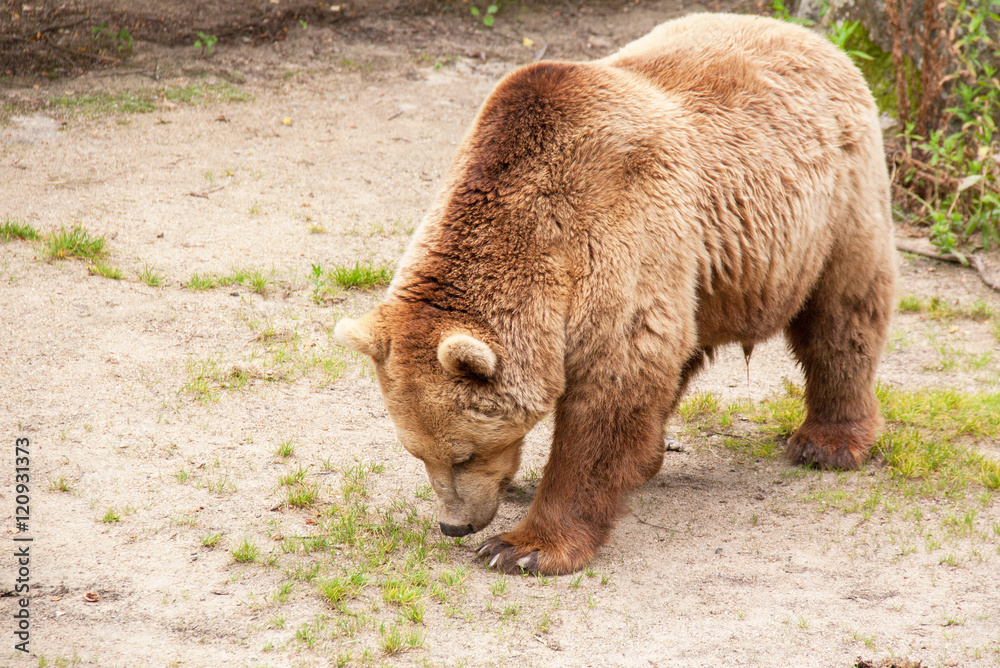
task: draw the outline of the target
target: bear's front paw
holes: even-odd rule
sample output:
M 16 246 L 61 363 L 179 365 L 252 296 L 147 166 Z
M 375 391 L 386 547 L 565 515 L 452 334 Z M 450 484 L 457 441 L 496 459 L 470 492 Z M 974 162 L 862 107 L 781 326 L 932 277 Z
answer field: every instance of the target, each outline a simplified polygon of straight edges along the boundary
M 533 574 L 541 573 L 551 575 L 571 573 L 581 569 L 590 561 L 596 552 L 596 548 L 545 545 L 539 541 L 519 540 L 515 531 L 488 538 L 477 550 L 477 557 L 483 559 L 487 566 L 503 572 L 514 573 L 526 572 Z
M 494 536 L 483 543 L 477 550 L 477 556 L 483 559 L 489 568 L 495 568 L 500 571 L 514 573 L 522 570 L 532 573 L 538 573 L 538 551 L 529 551 L 520 555 L 518 548 L 503 540 L 502 536 Z

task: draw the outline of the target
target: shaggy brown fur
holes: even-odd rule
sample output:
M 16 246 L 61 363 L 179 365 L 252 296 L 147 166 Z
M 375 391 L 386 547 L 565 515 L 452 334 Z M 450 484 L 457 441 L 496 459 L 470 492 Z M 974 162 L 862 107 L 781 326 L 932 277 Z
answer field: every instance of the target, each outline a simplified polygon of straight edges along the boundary
M 788 443 L 791 460 L 821 467 L 855 468 L 867 457 L 881 421 L 872 387 L 890 316 L 895 276 L 887 177 L 875 105 L 859 73 L 835 47 L 804 29 L 763 18 L 696 14 L 664 25 L 609 58 L 591 63 L 538 63 L 513 71 L 492 92 L 460 149 L 442 194 L 413 239 L 384 301 L 363 319 L 339 322 L 336 334 L 347 346 L 373 356 L 386 403 L 404 446 L 424 462 L 437 495 L 442 529 L 451 536 L 481 530 L 492 520 L 505 487 L 518 468 L 522 436 L 543 416 L 554 409 L 555 431 L 550 457 L 529 514 L 516 529 L 489 540 L 479 550 L 492 567 L 562 573 L 582 568 L 607 538 L 626 495 L 657 473 L 663 459 L 663 426 L 688 381 L 717 346 L 735 342 L 747 349 L 783 330 L 806 375 L 807 420 Z

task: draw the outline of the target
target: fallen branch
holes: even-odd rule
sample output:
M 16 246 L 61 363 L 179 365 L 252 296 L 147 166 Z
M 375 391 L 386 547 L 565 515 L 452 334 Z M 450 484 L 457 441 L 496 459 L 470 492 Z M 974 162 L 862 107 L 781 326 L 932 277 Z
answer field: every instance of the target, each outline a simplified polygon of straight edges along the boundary
M 1000 282 L 998 282 L 989 277 L 984 273 L 982 261 L 980 257 L 976 255 L 969 257 L 980 278 L 986 285 L 995 291 L 1000 292 Z
M 676 529 L 672 529 L 667 527 L 652 523 L 642 519 L 638 515 L 633 512 L 633 517 L 641 524 L 652 527 L 660 529 L 672 533 L 676 533 Z
M 194 197 L 206 198 L 207 199 L 210 194 L 218 191 L 224 188 L 225 184 L 205 191 L 199 192 L 195 192 L 193 191 L 186 194 Z
M 134 69 L 122 70 L 118 70 L 103 72 L 97 72 L 94 76 L 100 77 L 121 76 L 133 74 L 140 74 L 153 73 L 154 75 L 157 73 L 157 67 L 151 68 Z M 155 80 L 157 77 L 153 77 Z
M 1000 292 L 1000 283 L 985 274 L 982 259 L 978 255 L 960 256 L 951 253 L 940 253 L 926 249 L 904 240 L 897 239 L 894 246 L 897 250 L 940 261 L 966 266 L 971 265 L 976 271 L 982 282 L 994 291 Z
M 969 264 L 961 258 L 951 253 L 944 254 L 924 248 L 908 241 L 898 239 L 894 242 L 897 250 L 944 262 L 964 265 Z
M 105 62 L 113 63 L 117 64 L 122 62 L 122 58 L 108 56 L 70 49 L 56 44 L 46 43 L 44 47 L 61 52 L 71 56 L 84 57 Z

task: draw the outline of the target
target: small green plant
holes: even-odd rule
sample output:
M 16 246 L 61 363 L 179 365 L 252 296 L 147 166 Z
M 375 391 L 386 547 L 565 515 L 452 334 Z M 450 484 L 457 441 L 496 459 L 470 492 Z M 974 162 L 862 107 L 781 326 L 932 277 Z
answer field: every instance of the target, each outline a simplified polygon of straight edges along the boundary
M 165 279 L 163 275 L 157 271 L 154 264 L 144 264 L 142 269 L 135 271 L 137 278 L 142 282 L 151 287 L 162 287 Z
M 902 312 L 915 313 L 923 312 L 925 308 L 925 301 L 919 297 L 912 295 L 905 295 L 899 299 L 898 306 L 898 310 Z
M 710 392 L 702 392 L 684 399 L 678 408 L 678 412 L 685 421 L 690 421 L 703 419 L 709 416 L 713 416 L 718 412 L 719 406 L 718 400 L 716 396 Z
M 790 11 L 785 5 L 783 0 L 772 0 L 771 7 L 775 18 L 786 21 L 790 20 Z
M 208 274 L 193 274 L 183 285 L 186 289 L 199 291 L 211 289 L 216 286 L 215 278 Z
M 221 533 L 217 532 L 213 532 L 205 535 L 200 540 L 200 544 L 205 547 L 209 548 L 213 548 L 217 546 L 221 541 L 222 537 Z
M 376 265 L 370 263 L 364 264 L 357 262 L 352 266 L 344 265 L 335 267 L 328 272 L 329 278 L 336 284 L 349 289 L 353 288 L 368 289 L 378 286 L 384 286 L 390 284 L 392 277 L 392 269 L 388 264 Z
M 262 272 L 258 271 L 251 274 L 249 281 L 251 287 L 255 293 L 262 295 L 266 294 L 268 287 L 268 279 Z
M 331 604 L 336 605 L 346 600 L 355 598 L 366 583 L 368 578 L 362 573 L 356 571 L 343 576 L 320 582 L 318 588 L 321 597 Z
M 98 44 L 101 50 L 113 49 L 120 53 L 127 53 L 132 51 L 133 47 L 133 39 L 128 30 L 124 28 L 117 31 L 109 28 L 106 23 L 103 22 L 98 25 L 91 28 L 92 39 Z
M 49 491 L 70 492 L 70 487 L 66 480 L 62 477 L 58 477 L 50 480 L 49 485 Z
M 397 653 L 403 649 L 406 644 L 405 639 L 398 623 L 387 629 L 384 623 L 380 626 L 381 644 L 382 649 L 385 654 L 390 655 Z
M 202 31 L 198 31 L 197 38 L 194 42 L 193 47 L 199 50 L 200 48 L 202 57 L 213 55 L 214 47 L 218 40 L 217 36 L 213 35 L 207 35 Z
M 401 611 L 403 616 L 412 623 L 417 624 L 422 623 L 427 608 L 421 604 L 417 603 L 412 605 L 404 606 Z
M 282 604 L 287 602 L 295 586 L 293 582 L 289 581 L 282 584 L 272 596 L 272 600 L 276 603 Z
M 124 273 L 118 267 L 98 261 L 90 265 L 88 269 L 89 273 L 113 280 L 122 280 L 124 277 Z
M 319 305 L 322 301 L 322 293 L 330 281 L 329 277 L 324 277 L 322 266 L 318 263 L 311 264 L 311 273 L 309 280 L 313 287 L 312 294 L 312 300 Z
M 0 241 L 4 242 L 8 242 L 12 240 L 37 240 L 39 236 L 38 232 L 29 224 L 11 220 L 5 220 L 0 225 Z
M 311 485 L 296 485 L 288 489 L 287 496 L 288 504 L 293 507 L 300 508 L 308 507 L 314 505 L 317 501 L 319 494 L 318 487 L 315 483 Z
M 246 102 L 254 99 L 252 94 L 228 83 L 217 83 L 215 84 L 190 84 L 185 86 L 169 87 L 162 91 L 163 98 L 171 102 L 196 105 L 220 102 Z M 233 176 L 232 170 L 224 170 L 224 176 Z
M 263 295 L 267 292 L 270 279 L 263 269 L 235 266 L 233 266 L 229 274 L 225 276 L 221 276 L 216 279 L 219 286 L 242 285 L 249 286 L 256 292 Z
M 119 522 L 121 520 L 121 516 L 113 507 L 109 507 L 106 512 L 101 519 L 101 522 L 110 524 Z
M 304 466 L 300 465 L 294 470 L 284 475 L 279 478 L 279 485 L 286 486 L 292 486 L 303 483 L 307 474 L 307 470 Z
M 382 585 L 382 592 L 383 600 L 387 603 L 405 606 L 415 604 L 422 596 L 422 589 L 397 578 L 388 578 Z
M 43 238 L 43 249 L 50 259 L 66 259 L 76 257 L 92 260 L 101 256 L 104 252 L 105 238 L 101 236 L 95 238 L 78 224 L 68 229 L 63 227 Z
M 969 318 L 977 322 L 984 322 L 990 320 L 997 314 L 991 306 L 981 299 L 977 299 L 968 310 L 967 314 Z
M 105 91 L 99 91 L 94 93 L 80 94 L 62 98 L 56 98 L 52 100 L 53 106 L 86 116 L 100 116 L 114 114 L 149 113 L 156 109 L 154 93 L 147 91 L 121 91 L 113 93 Z
M 469 9 L 471 13 L 477 20 L 481 20 L 482 24 L 487 27 L 493 27 L 495 20 L 494 16 L 498 11 L 498 5 L 494 4 L 490 4 L 482 13 L 478 7 L 473 6 Z
M 276 451 L 277 455 L 283 458 L 293 457 L 296 447 L 292 439 L 286 439 L 280 443 Z
M 850 48 L 849 44 L 856 39 L 855 35 L 859 30 L 863 32 L 864 30 L 860 21 L 841 21 L 830 26 L 827 36 L 832 42 L 854 60 L 873 61 L 874 57 L 864 50 Z
M 245 538 L 238 546 L 231 551 L 232 556 L 235 561 L 239 563 L 252 563 L 257 561 L 260 555 L 260 550 L 250 538 Z

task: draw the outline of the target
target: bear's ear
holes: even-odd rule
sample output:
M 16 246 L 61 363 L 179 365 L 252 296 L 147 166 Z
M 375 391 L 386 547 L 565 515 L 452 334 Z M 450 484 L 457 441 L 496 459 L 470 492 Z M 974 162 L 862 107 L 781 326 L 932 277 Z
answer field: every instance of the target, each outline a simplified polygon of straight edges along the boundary
M 385 357 L 385 346 L 379 335 L 373 312 L 358 319 L 344 318 L 337 323 L 334 330 L 334 335 L 341 344 L 353 351 L 367 355 L 377 361 L 382 361 Z
M 492 377 L 496 369 L 496 355 L 486 343 L 470 335 L 458 333 L 448 336 L 440 344 L 438 348 L 438 359 L 444 368 L 454 373 L 467 372 L 486 378 Z

